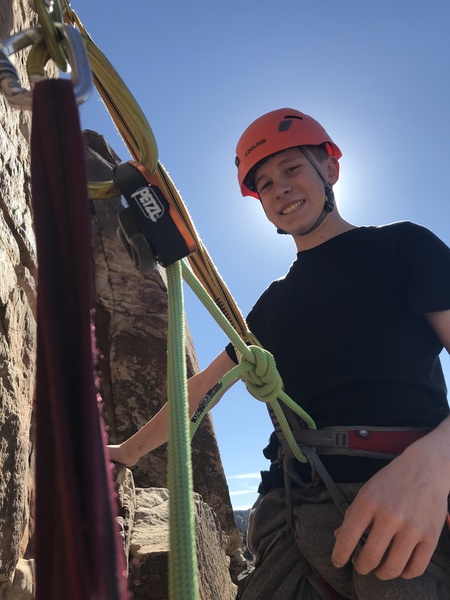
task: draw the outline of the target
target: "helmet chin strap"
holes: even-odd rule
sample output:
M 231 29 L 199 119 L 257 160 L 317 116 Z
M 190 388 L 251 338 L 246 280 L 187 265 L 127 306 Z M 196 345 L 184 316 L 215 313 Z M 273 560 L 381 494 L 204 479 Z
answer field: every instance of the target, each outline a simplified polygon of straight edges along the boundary
M 334 210 L 335 204 L 335 199 L 333 190 L 331 185 L 325 178 L 314 159 L 308 151 L 302 147 L 298 147 L 300 151 L 314 168 L 324 183 L 325 189 L 325 199 L 322 211 L 318 218 L 310 228 L 303 232 L 295 235 L 303 236 L 307 235 L 319 227 L 327 215 Z M 289 234 L 289 233 L 277 227 L 277 233 L 282 234 Z

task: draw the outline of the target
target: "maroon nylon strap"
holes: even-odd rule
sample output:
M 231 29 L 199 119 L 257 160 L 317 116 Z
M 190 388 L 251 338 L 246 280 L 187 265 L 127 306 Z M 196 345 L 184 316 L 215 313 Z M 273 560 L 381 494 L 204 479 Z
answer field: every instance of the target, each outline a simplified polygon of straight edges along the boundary
M 394 431 L 386 430 L 386 431 L 367 429 L 359 429 L 348 431 L 349 441 L 349 448 L 356 450 L 362 450 L 369 452 L 397 455 L 401 454 L 407 447 L 430 431 Z
M 31 146 L 32 195 L 39 270 L 38 279 L 37 312 L 38 345 L 35 411 L 36 425 L 36 600 L 124 600 L 128 598 L 122 545 L 117 529 L 112 501 L 113 491 L 111 468 L 105 457 L 105 431 L 99 415 L 94 370 L 91 314 L 92 302 L 92 265 L 89 203 L 87 193 L 84 152 L 78 113 L 71 82 L 66 80 L 49 80 L 36 84 L 34 89 Z

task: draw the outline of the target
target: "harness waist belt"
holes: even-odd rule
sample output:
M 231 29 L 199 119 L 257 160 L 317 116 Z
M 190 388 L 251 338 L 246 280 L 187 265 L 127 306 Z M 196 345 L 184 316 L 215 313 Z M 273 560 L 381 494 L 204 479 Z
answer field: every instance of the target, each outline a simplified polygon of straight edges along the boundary
M 318 430 L 304 429 L 297 429 L 293 431 L 294 437 L 300 447 L 304 446 L 315 447 L 317 454 L 328 455 L 336 455 L 359 456 L 391 459 L 400 454 L 411 444 L 431 431 L 431 429 L 386 427 L 360 426 L 338 426 L 336 427 L 326 427 Z

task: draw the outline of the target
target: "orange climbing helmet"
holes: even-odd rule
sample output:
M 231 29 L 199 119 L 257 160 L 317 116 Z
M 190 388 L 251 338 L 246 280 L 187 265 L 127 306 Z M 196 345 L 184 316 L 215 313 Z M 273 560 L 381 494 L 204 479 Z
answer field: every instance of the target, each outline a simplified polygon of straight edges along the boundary
M 289 108 L 283 108 L 269 112 L 255 120 L 243 133 L 237 145 L 235 163 L 238 169 L 238 179 L 242 195 L 259 198 L 258 194 L 248 186 L 249 182 L 246 179 L 253 167 L 265 158 L 277 152 L 290 148 L 300 146 L 325 144 L 329 156 L 335 156 L 338 160 L 342 155 L 340 149 L 331 139 L 323 127 L 313 118 L 297 110 Z

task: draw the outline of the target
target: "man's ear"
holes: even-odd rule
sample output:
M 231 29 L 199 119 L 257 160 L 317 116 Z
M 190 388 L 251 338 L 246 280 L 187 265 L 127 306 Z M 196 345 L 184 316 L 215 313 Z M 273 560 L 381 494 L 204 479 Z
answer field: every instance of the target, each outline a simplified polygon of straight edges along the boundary
M 337 182 L 339 178 L 340 166 L 339 161 L 333 156 L 329 156 L 326 168 L 327 179 L 330 184 L 333 185 Z

